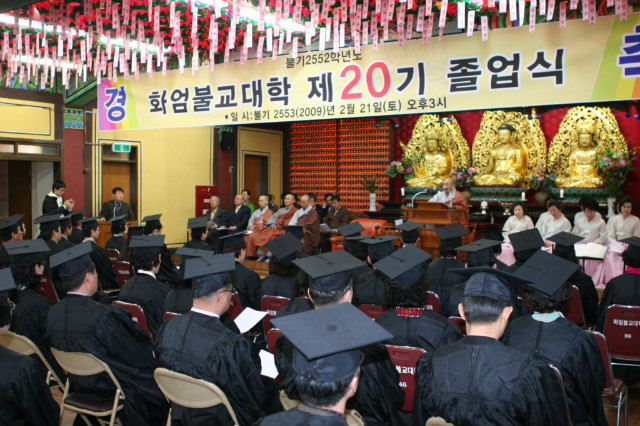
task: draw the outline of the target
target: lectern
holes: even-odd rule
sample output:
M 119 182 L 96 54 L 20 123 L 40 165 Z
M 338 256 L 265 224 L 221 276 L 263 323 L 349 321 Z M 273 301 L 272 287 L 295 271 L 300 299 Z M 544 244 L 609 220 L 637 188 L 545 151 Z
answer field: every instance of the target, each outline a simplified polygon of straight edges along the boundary
M 104 248 L 107 241 L 112 237 L 111 228 L 112 222 L 104 221 L 106 222 L 98 222 L 100 232 L 99 236 L 98 241 L 96 241 L 97 244 Z M 128 221 L 127 224 L 129 226 L 133 226 L 137 225 L 137 221 Z

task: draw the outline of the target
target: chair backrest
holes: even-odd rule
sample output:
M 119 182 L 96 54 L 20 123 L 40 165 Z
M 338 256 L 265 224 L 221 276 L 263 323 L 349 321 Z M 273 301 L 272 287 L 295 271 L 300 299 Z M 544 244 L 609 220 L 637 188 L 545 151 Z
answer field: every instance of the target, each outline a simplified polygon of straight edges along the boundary
M 165 312 L 163 316 L 163 321 L 165 321 L 169 319 L 174 317 L 182 315 L 180 313 L 170 312 Z
M 584 326 L 586 322 L 585 319 L 579 289 L 574 285 L 572 285 L 571 290 L 572 296 L 570 301 L 566 308 L 562 312 L 565 318 L 571 321 L 580 326 Z
M 105 249 L 107 255 L 112 264 L 112 268 L 114 269 L 116 268 L 116 264 L 118 260 L 119 252 L 117 249 Z
M 587 330 L 595 339 L 598 345 L 606 373 L 607 378 L 606 381 L 606 388 L 612 389 L 613 395 L 616 395 L 614 383 L 613 378 L 613 372 L 609 350 L 607 340 L 605 336 L 601 333 L 595 331 Z
M 143 309 L 138 305 L 134 303 L 130 303 L 121 301 L 115 301 L 114 304 L 123 308 L 127 310 L 131 315 L 134 322 L 138 323 L 143 330 L 149 334 L 150 334 L 144 313 Z
M 562 376 L 558 368 L 551 364 L 548 365 L 552 369 L 556 376 L 559 382 L 562 392 L 564 400 L 564 403 L 567 414 L 567 423 L 565 423 L 569 426 L 572 426 L 572 421 L 565 390 Z
M 119 382 L 107 364 L 89 353 L 77 352 L 70 352 L 62 351 L 52 347 L 51 351 L 58 363 L 68 374 L 72 374 L 78 376 L 90 376 L 105 372 L 109 375 L 116 387 L 120 390 L 123 396 L 122 389 Z
M 122 288 L 127 281 L 128 281 L 131 276 L 131 267 L 129 262 L 123 261 L 116 261 L 114 268 L 118 279 L 119 288 Z
M 439 301 L 439 296 L 435 293 L 431 291 L 427 291 L 425 302 L 425 308 L 435 313 L 439 313 L 440 304 Z
M 361 235 L 380 236 L 382 230 L 388 222 L 382 219 L 369 219 L 361 218 L 359 219 L 355 219 L 351 221 L 351 223 L 358 222 L 365 228 L 361 233 Z
M 379 305 L 367 304 L 362 304 L 357 307 L 361 310 L 361 311 L 374 320 L 383 313 L 389 310 L 389 308 L 384 306 Z
M 405 399 L 401 409 L 403 411 L 413 411 L 414 397 L 416 384 L 415 379 L 415 368 L 418 360 L 422 354 L 426 353 L 425 349 L 404 346 L 386 345 L 388 351 L 392 362 L 395 366 L 399 374 L 399 385 L 405 390 Z
M 25 356 L 29 356 L 36 354 L 48 371 L 47 376 L 47 384 L 49 383 L 49 379 L 52 378 L 58 385 L 60 389 L 64 389 L 64 385 L 38 347 L 28 338 L 10 331 L 9 331 L 3 335 L 0 335 L 0 345 Z
M 267 313 L 263 319 L 263 329 L 265 333 L 271 328 L 271 321 L 279 310 L 288 305 L 289 301 L 289 298 L 278 296 L 268 295 L 264 295 L 261 300 L 261 310 Z
M 228 399 L 222 390 L 215 384 L 180 373 L 163 368 L 157 368 L 154 372 L 154 377 L 157 384 L 161 391 L 170 402 L 175 403 L 184 407 L 196 409 L 213 407 L 221 404 L 225 406 L 235 425 L 239 424 L 234 411 Z
M 267 331 L 267 346 L 270 353 L 274 354 L 275 350 L 276 343 L 279 336 L 282 334 L 280 330 L 276 328 L 271 328 L 271 329 Z
M 231 304 L 228 310 L 228 313 L 231 318 L 235 320 L 241 313 L 244 309 L 241 304 L 238 294 L 237 293 L 232 295 L 232 299 Z
M 466 335 L 466 322 L 463 318 L 455 316 L 452 316 L 448 318 L 450 322 L 457 326 L 463 335 Z
M 611 357 L 615 359 L 640 360 L 640 306 L 628 306 L 613 304 L 607 310 L 604 328 L 604 335 L 606 336 Z
M 49 299 L 55 303 L 59 302 L 59 299 L 52 281 L 50 277 L 46 274 L 42 274 L 40 282 L 37 286 L 37 292 L 41 295 Z

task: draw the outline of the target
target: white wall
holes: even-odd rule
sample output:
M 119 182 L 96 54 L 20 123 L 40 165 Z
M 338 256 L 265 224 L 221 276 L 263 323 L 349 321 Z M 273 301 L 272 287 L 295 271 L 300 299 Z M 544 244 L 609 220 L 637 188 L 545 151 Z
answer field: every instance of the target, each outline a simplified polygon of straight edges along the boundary
M 31 186 L 32 206 L 32 217 L 34 219 L 42 215 L 42 203 L 46 195 L 51 191 L 51 187 L 54 181 L 54 171 L 52 162 L 32 162 Z M 27 228 L 32 231 L 32 238 L 36 238 L 39 233 L 39 226 L 32 224 L 27 224 Z

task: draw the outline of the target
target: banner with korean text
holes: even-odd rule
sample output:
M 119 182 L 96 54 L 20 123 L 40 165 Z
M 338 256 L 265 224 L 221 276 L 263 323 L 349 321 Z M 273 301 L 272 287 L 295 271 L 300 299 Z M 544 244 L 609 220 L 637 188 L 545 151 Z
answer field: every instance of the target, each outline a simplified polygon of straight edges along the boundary
M 309 52 L 293 57 L 264 58 L 261 65 L 255 60 L 216 65 L 213 72 L 203 66 L 193 76 L 189 68 L 182 74 L 178 70 L 130 79 L 102 80 L 98 87 L 99 131 L 242 124 L 441 112 L 633 99 L 640 99 L 640 13 L 628 15 L 627 21 L 621 22 L 615 17 L 599 17 L 594 26 L 585 21 L 571 20 L 563 30 L 557 23 L 538 25 L 531 34 L 528 26 L 490 31 L 488 41 L 482 42 L 479 31 L 469 38 L 464 34 L 429 39 L 428 45 L 419 40 L 408 41 L 402 46 L 395 42 L 364 46 L 358 54 L 354 48 Z

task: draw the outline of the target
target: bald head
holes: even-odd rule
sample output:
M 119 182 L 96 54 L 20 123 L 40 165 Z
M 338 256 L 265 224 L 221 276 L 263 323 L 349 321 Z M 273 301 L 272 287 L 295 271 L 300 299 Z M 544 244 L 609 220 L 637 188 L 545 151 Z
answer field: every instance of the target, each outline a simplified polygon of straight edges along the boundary
M 308 195 L 302 195 L 299 201 L 300 205 L 303 209 L 305 209 L 309 206 L 310 202 L 310 199 Z

